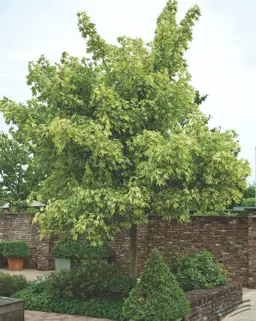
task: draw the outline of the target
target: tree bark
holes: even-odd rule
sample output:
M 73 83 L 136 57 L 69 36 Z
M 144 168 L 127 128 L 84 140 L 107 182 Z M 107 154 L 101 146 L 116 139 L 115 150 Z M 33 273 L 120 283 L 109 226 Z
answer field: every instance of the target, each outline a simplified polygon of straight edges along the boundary
M 130 233 L 130 247 L 129 270 L 129 275 L 132 277 L 136 277 L 137 275 L 137 226 L 138 225 L 134 224 L 131 226 Z

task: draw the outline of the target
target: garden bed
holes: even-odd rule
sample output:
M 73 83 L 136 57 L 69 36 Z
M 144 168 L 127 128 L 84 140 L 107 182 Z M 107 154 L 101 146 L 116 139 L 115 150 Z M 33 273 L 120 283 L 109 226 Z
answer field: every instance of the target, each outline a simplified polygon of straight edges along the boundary
M 184 319 L 187 321 L 197 321 L 201 320 L 208 321 L 216 321 L 218 313 L 220 313 L 224 316 L 228 314 L 234 310 L 238 306 L 242 303 L 243 292 L 242 291 L 242 284 L 239 282 L 232 281 L 234 282 L 230 282 L 226 285 L 219 286 L 212 289 L 196 290 L 186 293 L 186 296 L 189 301 L 191 305 L 192 312 Z

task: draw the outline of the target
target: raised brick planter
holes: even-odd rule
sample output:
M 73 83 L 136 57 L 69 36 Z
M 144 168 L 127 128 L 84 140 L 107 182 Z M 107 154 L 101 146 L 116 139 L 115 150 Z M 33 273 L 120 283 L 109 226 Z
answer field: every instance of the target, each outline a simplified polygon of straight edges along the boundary
M 242 286 L 240 282 L 231 282 L 226 285 L 217 287 L 213 289 L 200 290 L 196 290 L 186 293 L 187 298 L 190 302 L 192 311 L 190 315 L 185 318 L 185 321 L 217 321 L 217 316 L 220 312 L 224 316 L 225 316 L 233 311 L 238 306 L 242 303 L 243 292 L 242 291 Z
M 7 321 L 24 321 L 24 302 L 21 300 L 14 299 L 10 298 L 6 298 L 0 297 L 0 320 Z

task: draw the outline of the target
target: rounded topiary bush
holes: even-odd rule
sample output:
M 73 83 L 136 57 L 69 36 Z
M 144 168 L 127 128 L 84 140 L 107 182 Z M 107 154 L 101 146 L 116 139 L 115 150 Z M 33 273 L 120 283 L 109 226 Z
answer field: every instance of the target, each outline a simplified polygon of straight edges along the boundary
M 190 312 L 190 306 L 185 296 L 183 291 L 180 287 L 174 276 L 170 271 L 169 267 L 165 263 L 161 255 L 157 250 L 153 250 L 145 267 L 140 281 L 135 288 L 131 291 L 129 296 L 125 301 L 123 311 L 123 315 L 125 319 L 136 321 L 175 321 L 181 319 Z

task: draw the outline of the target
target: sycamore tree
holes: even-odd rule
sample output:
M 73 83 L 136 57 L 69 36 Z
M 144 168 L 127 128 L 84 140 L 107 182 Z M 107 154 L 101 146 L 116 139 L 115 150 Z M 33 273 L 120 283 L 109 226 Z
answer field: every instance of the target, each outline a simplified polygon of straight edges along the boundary
M 207 214 L 224 208 L 233 200 L 241 198 L 241 192 L 246 186 L 246 178 L 250 172 L 248 162 L 238 157 L 240 149 L 236 134 L 233 130 L 223 132 L 217 128 L 210 130 L 207 117 L 199 110 L 199 106 L 205 99 L 191 85 L 191 78 L 184 55 L 192 38 L 192 27 L 199 18 L 200 10 L 198 6 L 193 6 L 179 23 L 176 18 L 177 1 L 169 0 L 158 18 L 153 42 L 145 44 L 141 38 L 118 37 L 116 46 L 105 42 L 97 32 L 95 26 L 85 12 L 78 13 L 78 28 L 86 44 L 86 57 L 82 59 L 71 56 L 65 52 L 58 63 L 52 63 L 42 55 L 37 62 L 30 62 L 27 82 L 32 92 L 32 99 L 23 104 L 4 98 L 0 105 L 7 123 L 15 125 L 11 132 L 13 136 L 34 150 L 33 165 L 41 168 L 44 178 L 36 195 L 39 200 L 49 200 L 44 212 L 36 216 L 43 237 L 59 232 L 69 232 L 76 238 L 81 235 L 94 244 L 106 238 L 111 239 L 123 227 L 133 227 L 131 235 L 136 236 L 135 226 L 146 222 L 149 213 L 166 219 L 177 218 L 183 221 L 188 220 L 191 212 Z

